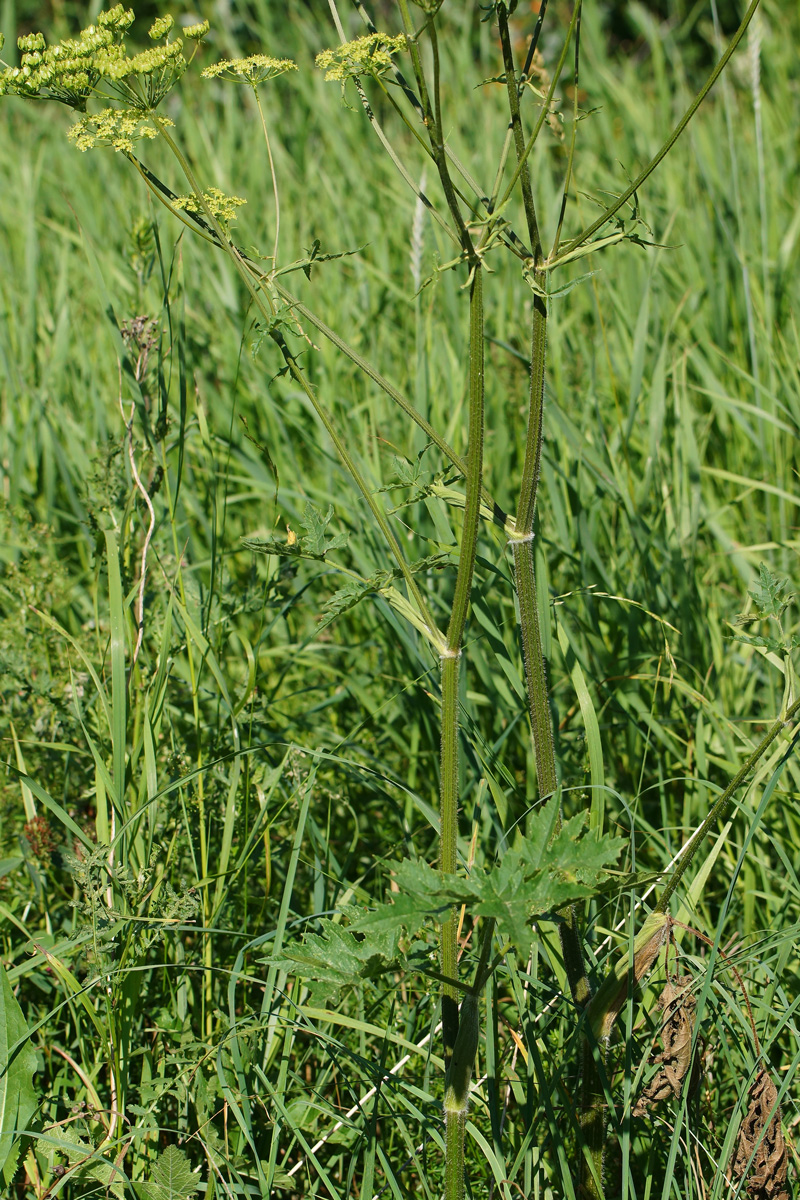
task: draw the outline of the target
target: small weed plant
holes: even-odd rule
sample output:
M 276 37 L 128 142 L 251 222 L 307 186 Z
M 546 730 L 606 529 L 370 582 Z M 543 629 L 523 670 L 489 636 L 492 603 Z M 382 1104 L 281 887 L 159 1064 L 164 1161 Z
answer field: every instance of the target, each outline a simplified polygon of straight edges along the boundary
M 774 708 L 738 735 L 704 680 L 674 659 L 672 610 L 661 589 L 625 596 L 597 586 L 567 528 L 571 509 L 588 557 L 604 554 L 568 459 L 548 452 L 548 349 L 554 344 L 560 390 L 575 382 L 560 345 L 585 296 L 597 298 L 599 322 L 573 341 L 580 355 L 614 323 L 613 301 L 598 298 L 598 262 L 612 252 L 669 257 L 642 216 L 648 189 L 742 42 L 757 67 L 756 0 L 712 57 L 692 100 L 673 104 L 636 168 L 607 187 L 582 160 L 601 114 L 592 108 L 599 25 L 584 29 L 581 3 L 530 10 L 495 0 L 466 18 L 441 0 L 381 6 L 382 30 L 361 0 L 345 14 L 330 0 L 332 48 L 318 47 L 314 95 L 333 89 L 335 119 L 378 141 L 392 175 L 357 175 L 359 210 L 410 196 L 415 358 L 410 390 L 325 312 L 328 280 L 352 276 L 367 248 L 322 243 L 285 260 L 287 145 L 277 113 L 302 73 L 293 57 L 214 55 L 224 44 L 208 23 L 154 19 L 146 49 L 134 49 L 135 13 L 116 5 L 72 38 L 20 37 L 18 62 L 0 72 L 0 96 L 59 103 L 75 115 L 67 137 L 81 153 L 110 147 L 150 196 L 149 218 L 133 227 L 127 291 L 144 302 L 149 279 L 160 280 L 162 310 L 120 319 L 89 238 L 86 242 L 119 360 L 116 431 L 86 470 L 73 512 L 82 548 L 70 571 L 95 581 L 75 599 L 55 558 L 37 568 L 38 531 L 7 490 L 3 652 L 12 675 L 5 735 L 7 785 L 19 813 L 17 842 L 0 864 L 9 965 L 0 992 L 0 1169 L 9 1197 L 361 1196 L 632 1198 L 658 1196 L 788 1198 L 794 1009 L 780 976 L 795 959 L 788 906 L 799 898 L 790 836 L 798 828 L 796 634 L 790 584 L 764 563 L 724 651 L 779 678 Z M 600 497 L 607 490 L 649 566 L 685 551 L 700 468 L 691 435 L 672 481 L 656 470 L 665 417 L 639 403 L 648 319 L 631 342 L 639 379 L 613 447 L 579 389 L 557 410 Z M 247 312 L 243 338 L 283 436 L 268 436 L 258 411 L 218 434 L 191 382 L 193 299 L 181 283 L 183 241 L 168 255 L 161 231 L 182 223 L 210 263 L 205 303 Z M 233 232 L 243 212 L 235 172 L 193 122 L 206 102 L 249 117 L 261 131 L 269 243 L 258 248 Z M 626 652 L 599 607 L 636 639 L 660 640 L 649 711 L 612 677 L 644 678 L 639 667 L 600 669 Z M 797 407 L 771 412 L 762 398 L 776 389 L 752 362 L 757 403 L 738 409 L 768 462 L 773 435 L 795 436 Z M 391 760 L 359 744 L 358 727 L 327 713 L 345 690 L 374 726 L 406 713 Z M 780 934 L 762 929 L 756 962 L 754 905 L 775 893 L 775 870 L 789 881 Z M 402 686 L 381 701 L 356 659 L 404 661 Z M 651 462 L 634 489 L 626 464 L 635 427 L 652 420 Z M 789 547 L 791 493 L 771 484 L 771 548 Z M 549 580 L 557 554 L 584 617 L 560 617 Z M 647 734 L 623 785 L 620 711 Z M 206 575 L 186 562 L 187 527 L 212 527 Z M 391 406 L 401 450 L 359 404 L 365 389 Z M 646 517 L 653 496 L 670 512 L 687 500 L 659 547 Z M 786 809 L 773 855 L 755 847 L 780 793 Z M 326 657 L 339 629 L 355 656 L 337 684 Z M 690 733 L 658 716 L 673 694 L 696 710 Z M 452 131 L 473 124 L 486 144 L 474 163 L 463 159 Z M 667 748 L 651 804 L 643 785 L 651 741 Z M 452 406 L 434 397 L 446 384 L 434 340 L 451 343 Z M 302 625 L 303 598 L 328 588 L 316 624 Z M 724 930 L 741 904 L 749 941 L 731 944 Z M 742 718 L 768 698 L 747 681 Z M 513 286 L 513 334 L 496 318 Z M 354 411 L 331 380 L 348 369 Z M 208 100 L 183 78 L 197 60 Z M 251 528 L 232 545 L 230 531 L 242 511 Z M 388 478 L 379 463 L 381 441 L 395 450 Z M 314 431 L 317 461 L 296 449 Z M 387 297 L 406 287 L 386 272 Z

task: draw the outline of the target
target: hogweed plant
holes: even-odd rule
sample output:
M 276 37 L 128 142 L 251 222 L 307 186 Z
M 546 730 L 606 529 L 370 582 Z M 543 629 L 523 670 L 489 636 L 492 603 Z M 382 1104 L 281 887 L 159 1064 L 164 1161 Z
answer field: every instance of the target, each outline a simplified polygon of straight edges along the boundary
M 471 1126 L 487 1177 L 470 1176 L 470 1194 L 527 1194 L 552 1145 L 556 1194 L 588 1200 L 631 1194 L 629 1124 L 668 1104 L 679 1126 L 699 1064 L 698 1016 L 707 999 L 713 967 L 735 973 L 752 1026 L 754 1073 L 739 1137 L 722 1169 L 737 1195 L 783 1197 L 786 1192 L 787 1151 L 781 1126 L 780 1094 L 761 1048 L 742 976 L 715 937 L 704 982 L 669 962 L 677 932 L 708 940 L 672 917 L 671 903 L 688 881 L 695 906 L 715 857 L 708 856 L 693 877 L 689 869 L 765 759 L 779 772 L 800 706 L 791 659 L 798 640 L 783 632 L 784 585 L 764 568 L 755 601 L 760 620 L 778 622 L 779 637 L 756 635 L 749 643 L 782 660 L 786 688 L 780 712 L 660 879 L 657 898 L 601 980 L 586 943 L 588 906 L 628 893 L 643 881 L 616 866 L 626 842 L 606 829 L 603 783 L 593 777 L 589 807 L 573 813 L 561 785 L 546 669 L 549 612 L 534 553 L 543 448 L 548 315 L 577 285 L 589 286 L 595 255 L 623 242 L 648 245 L 638 197 L 689 123 L 745 35 L 759 1 L 754 0 L 700 91 L 641 171 L 583 227 L 572 228 L 580 137 L 581 3 L 561 31 L 543 3 L 521 50 L 512 26 L 515 3 L 494 2 L 481 15 L 496 26 L 507 115 L 492 181 L 477 180 L 449 144 L 442 0 L 397 1 L 398 33 L 379 32 L 361 0 L 355 2 L 367 32 L 349 41 L 335 3 L 330 6 L 340 44 L 318 54 L 317 66 L 366 120 L 450 254 L 434 273 L 457 272 L 463 296 L 467 426 L 462 455 L 408 398 L 286 286 L 291 273 L 311 274 L 341 254 L 321 252 L 318 241 L 302 259 L 281 263 L 279 178 L 261 91 L 298 69 L 295 62 L 261 53 L 207 64 L 202 77 L 249 88 L 260 119 L 274 200 L 274 238 L 267 256 L 240 247 L 231 230 L 244 199 L 224 193 L 190 156 L 164 106 L 210 33 L 208 21 L 179 30 L 167 15 L 150 27 L 151 48 L 128 52 L 134 13 L 118 4 L 74 38 L 50 46 L 39 32 L 19 39 L 20 63 L 0 74 L 0 96 L 59 101 L 77 115 L 68 136 L 80 152 L 110 146 L 133 167 L 155 200 L 230 263 L 283 370 L 320 421 L 385 546 L 386 566 L 371 574 L 356 570 L 342 557 L 347 538 L 327 532 L 333 516 L 308 505 L 301 537 L 247 539 L 245 548 L 276 560 L 322 562 L 344 579 L 326 606 L 322 627 L 374 596 L 425 643 L 439 666 L 440 793 L 437 866 L 410 856 L 394 864 L 388 896 L 355 896 L 298 941 L 288 937 L 288 883 L 275 928 L 245 948 L 269 944 L 260 1017 L 245 1034 L 237 1024 L 236 983 L 243 973 L 244 949 L 233 967 L 226 1038 L 212 1010 L 210 940 L 204 941 L 205 1035 L 232 1055 L 221 1093 L 253 1160 L 237 1181 L 223 1178 L 209 1137 L 207 1193 L 262 1195 L 295 1188 L 291 1175 L 277 1170 L 282 1126 L 292 1130 L 327 1194 L 337 1194 L 319 1156 L 283 1106 L 290 1061 L 278 1038 L 292 984 L 309 998 L 303 1013 L 321 1013 L 342 994 L 355 993 L 362 1010 L 381 990 L 421 979 L 440 989 L 439 1048 L 444 1132 L 431 1134 L 443 1150 L 444 1200 L 461 1200 L 467 1189 L 467 1131 L 476 1060 L 482 1040 L 496 1054 L 497 989 L 504 985 L 514 997 L 524 1031 L 514 1039 L 544 1098 L 550 1141 L 518 1148 L 517 1165 L 505 1158 L 502 1122 L 494 1121 L 491 1138 Z M 130 1184 L 141 1196 L 189 1195 L 198 1185 L 181 1151 L 165 1149 L 145 1179 L 128 1174 L 125 1155 L 147 1134 L 146 1112 L 125 1100 L 134 981 L 154 941 L 171 927 L 188 927 L 199 903 L 205 929 L 215 924 L 231 845 L 218 875 L 201 834 L 202 899 L 158 889 L 144 812 L 156 797 L 152 732 L 167 684 L 163 660 L 148 692 L 155 698 L 130 746 L 125 726 L 144 623 L 144 557 L 139 592 L 122 593 L 116 529 L 102 530 L 112 610 L 111 688 L 94 676 L 114 736 L 110 766 L 96 747 L 98 789 L 108 797 L 95 845 L 71 822 L 83 848 L 75 861 L 101 1002 L 52 953 L 43 951 L 71 1003 L 85 1010 L 111 1066 L 111 1105 L 102 1141 L 74 1140 L 65 1169 L 39 1187 L 29 1139 L 64 1147 L 54 1130 L 35 1130 L 30 1031 L 5 977 L 2 1008 L 7 1056 L 0 1087 L 4 1124 L 0 1162 L 10 1187 L 23 1145 L 33 1195 L 56 1195 L 91 1179 L 118 1196 Z M 460 854 L 463 734 L 458 724 L 470 654 L 466 636 L 483 529 L 495 528 L 510 548 L 536 780 L 536 802 L 519 829 L 466 863 Z M 365 475 L 326 394 L 305 363 L 325 338 L 390 399 L 440 454 L 449 477 L 426 484 L 409 473 L 413 506 L 444 502 L 461 515 L 459 545 L 411 560 L 382 496 Z M 527 420 L 514 512 L 504 512 L 484 484 L 487 321 L 503 255 L 530 290 Z M 559 1051 L 576 1055 L 569 1086 L 548 1084 L 543 1012 L 528 1012 L 527 978 L 546 945 L 571 1006 L 574 1033 Z M 632 1054 L 632 997 L 663 958 L 667 983 L 650 1008 L 657 1036 L 638 1073 L 639 1094 L 618 1095 L 620 1054 Z M 546 242 L 533 151 L 555 129 L 563 140 L 561 198 L 554 236 Z M 253 1142 L 253 1096 L 260 1092 L 279 1114 L 266 1156 Z M 181 577 L 173 600 L 199 664 L 214 659 L 204 632 L 192 625 Z M 289 869 L 295 878 L 317 764 L 292 792 L 300 814 Z M 380 1195 L 375 1170 L 381 1157 L 377 1100 L 360 1196 Z M 171 153 L 178 183 L 165 182 L 143 159 L 148 142 L 157 140 Z M 386 130 L 382 116 L 399 121 L 426 162 L 420 175 Z M 599 752 L 598 722 L 577 667 L 590 756 Z M 62 820 L 72 820 L 25 772 L 17 758 L 21 785 Z M 143 770 L 142 806 L 125 812 L 122 797 Z M 547 74 L 538 51 L 544 34 L 561 46 Z M 575 1120 L 557 1137 L 556 1090 Z M 569 77 L 572 111 L 560 126 L 557 103 Z M 446 603 L 431 583 L 453 568 Z M 126 650 L 128 613 L 135 613 L 136 649 Z M 516 1103 L 528 1101 L 511 1066 Z M 223 695 L 235 729 L 236 705 Z M 523 1187 L 513 1175 L 526 1162 Z M 375 1079 L 389 1080 L 382 1060 Z

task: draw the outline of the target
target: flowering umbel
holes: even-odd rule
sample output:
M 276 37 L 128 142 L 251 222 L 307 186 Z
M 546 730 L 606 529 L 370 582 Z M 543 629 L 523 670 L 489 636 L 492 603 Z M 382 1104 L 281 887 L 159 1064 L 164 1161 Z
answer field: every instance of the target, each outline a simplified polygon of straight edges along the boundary
M 134 20 L 133 13 L 120 5 L 98 16 L 97 24 L 82 30 L 78 39 L 67 39 L 48 48 L 41 32 L 18 38 L 18 48 L 22 52 L 20 66 L 6 69 L 0 73 L 0 95 L 10 94 L 31 98 L 53 99 L 81 112 L 86 111 L 86 103 L 101 78 L 101 67 L 124 57 L 123 36 Z
M 325 80 L 344 82 L 349 78 L 360 75 L 380 76 L 392 67 L 392 55 L 406 48 L 406 35 L 387 35 L 377 31 L 323 52 L 316 56 L 316 65 L 326 71 Z
M 149 136 L 141 119 L 135 120 L 134 113 L 151 114 L 187 69 L 182 38 L 169 41 L 174 22 L 170 16 L 156 19 L 148 33 L 157 44 L 132 57 L 127 56 L 124 37 L 134 20 L 134 13 L 120 4 L 99 14 L 96 23 L 81 31 L 79 37 L 48 46 L 40 32 L 19 39 L 18 46 L 22 54 L 20 67 L 8 67 L 0 72 L 0 95 L 18 95 L 29 98 L 56 100 L 81 113 L 86 113 L 88 99 L 94 94 L 116 106 L 83 125 L 73 139 L 84 149 L 97 142 L 113 145 L 118 149 L 128 149 L 134 137 Z M 208 23 L 204 22 L 185 30 L 186 37 L 197 44 L 208 31 Z M 97 129 L 93 136 L 93 122 Z
M 258 54 L 243 58 L 228 60 L 222 60 L 203 69 L 201 75 L 205 78 L 215 78 L 219 77 L 235 82 L 245 83 L 254 87 L 288 71 L 297 69 L 297 64 L 291 59 L 278 59 L 262 54 Z
M 218 188 L 212 187 L 203 193 L 203 198 L 208 209 L 226 231 L 231 221 L 236 220 L 236 209 L 245 204 L 246 200 L 237 196 L 227 195 Z M 172 201 L 173 208 L 181 209 L 190 213 L 198 213 L 205 211 L 196 196 L 175 197 Z
M 135 109 L 120 109 L 108 108 L 99 113 L 83 115 L 68 131 L 68 139 L 74 143 L 79 150 L 86 151 L 97 145 L 107 145 L 119 152 L 132 153 L 134 141 L 144 138 L 154 138 L 158 136 L 158 130 L 148 122 L 148 116 Z M 160 117 L 162 126 L 175 124 L 167 118 Z

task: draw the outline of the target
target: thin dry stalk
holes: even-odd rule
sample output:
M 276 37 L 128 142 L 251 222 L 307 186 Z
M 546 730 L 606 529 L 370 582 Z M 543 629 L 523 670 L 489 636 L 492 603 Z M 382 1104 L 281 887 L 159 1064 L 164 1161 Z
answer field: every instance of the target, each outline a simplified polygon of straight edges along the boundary
M 652 1058 L 652 1062 L 661 1064 L 661 1068 L 647 1086 L 632 1110 L 634 1116 L 643 1117 L 651 1107 L 662 1101 L 679 1097 L 691 1065 L 693 1032 L 695 1020 L 696 998 L 690 991 L 692 980 L 688 974 L 667 980 L 656 1007 L 664 1013 L 664 1021 L 661 1031 L 663 1050 Z
M 787 1184 L 788 1153 L 781 1127 L 781 1111 L 777 1101 L 777 1091 L 768 1070 L 761 1068 L 750 1090 L 748 1109 L 741 1128 L 731 1169 L 735 1178 L 740 1179 L 747 1174 L 748 1178 L 746 1193 L 750 1200 L 789 1200 L 790 1195 Z

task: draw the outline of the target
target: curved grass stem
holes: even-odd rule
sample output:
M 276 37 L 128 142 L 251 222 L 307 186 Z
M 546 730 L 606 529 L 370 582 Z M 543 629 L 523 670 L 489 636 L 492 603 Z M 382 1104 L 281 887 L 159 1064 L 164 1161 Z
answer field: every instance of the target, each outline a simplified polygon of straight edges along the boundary
M 665 914 L 672 896 L 706 836 L 719 819 L 724 818 L 733 800 L 735 793 L 746 780 L 771 745 L 783 730 L 800 712 L 800 699 L 798 699 L 772 725 L 765 736 L 732 779 L 715 803 L 697 830 L 693 839 L 676 864 L 660 896 L 655 908 L 656 912 Z

